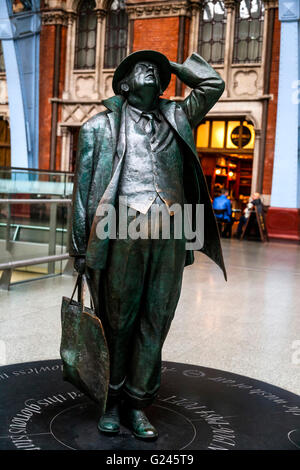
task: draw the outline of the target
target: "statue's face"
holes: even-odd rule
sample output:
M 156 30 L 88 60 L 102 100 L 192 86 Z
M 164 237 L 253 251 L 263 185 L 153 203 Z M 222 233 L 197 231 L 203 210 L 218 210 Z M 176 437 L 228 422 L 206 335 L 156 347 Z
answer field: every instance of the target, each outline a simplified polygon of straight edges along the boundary
M 157 65 L 151 62 L 145 61 L 137 62 L 134 67 L 129 76 L 129 86 L 132 92 L 143 87 L 156 87 L 159 93 L 160 87 L 160 80 L 159 71 Z

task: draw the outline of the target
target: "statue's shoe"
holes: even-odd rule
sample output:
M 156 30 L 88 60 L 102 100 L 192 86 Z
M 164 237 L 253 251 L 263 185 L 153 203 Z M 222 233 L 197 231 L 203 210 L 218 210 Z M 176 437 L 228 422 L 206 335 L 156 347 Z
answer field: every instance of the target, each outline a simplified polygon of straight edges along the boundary
M 105 413 L 100 419 L 98 425 L 98 429 L 102 432 L 108 434 L 117 434 L 120 430 L 120 425 L 119 406 L 115 404 L 107 408 L 106 412 Z
M 150 422 L 145 414 L 143 410 L 133 409 L 129 409 L 126 413 L 126 421 L 129 426 L 133 432 L 134 436 L 141 439 L 155 439 L 158 437 L 158 433 L 156 429 Z

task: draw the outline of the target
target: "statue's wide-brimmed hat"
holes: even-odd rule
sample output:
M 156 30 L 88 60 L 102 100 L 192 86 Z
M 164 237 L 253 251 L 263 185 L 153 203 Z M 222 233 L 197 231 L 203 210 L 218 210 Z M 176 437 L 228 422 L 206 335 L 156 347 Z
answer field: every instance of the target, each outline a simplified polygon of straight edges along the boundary
M 115 71 L 112 83 L 112 87 L 115 94 L 120 94 L 119 85 L 120 81 L 129 73 L 137 62 L 142 61 L 147 61 L 155 63 L 158 67 L 160 76 L 162 90 L 165 90 L 169 84 L 171 77 L 171 69 L 169 61 L 165 55 L 159 52 L 151 50 L 139 50 L 128 55 L 119 65 Z

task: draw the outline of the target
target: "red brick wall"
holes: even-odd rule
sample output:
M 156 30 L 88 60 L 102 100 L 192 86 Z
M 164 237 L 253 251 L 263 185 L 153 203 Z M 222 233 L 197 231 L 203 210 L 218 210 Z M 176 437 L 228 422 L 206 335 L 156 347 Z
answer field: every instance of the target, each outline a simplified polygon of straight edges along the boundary
M 189 40 L 190 28 L 190 18 L 186 17 L 185 22 L 185 31 L 184 48 L 184 61 L 187 57 L 188 53 Z
M 40 39 L 40 76 L 39 91 L 40 95 L 39 114 L 39 169 L 49 169 L 50 149 L 51 121 L 51 104 L 48 100 L 53 96 L 54 60 L 55 34 L 55 25 L 44 25 L 41 30 Z
M 51 127 L 52 107 L 50 100 L 53 96 L 54 66 L 55 44 L 55 25 L 44 25 L 41 30 L 40 45 L 40 88 L 39 135 L 39 167 L 42 169 L 49 169 L 50 157 Z M 64 85 L 65 75 L 66 49 L 66 27 L 61 27 L 61 50 L 60 65 L 59 88 L 59 97 L 61 97 Z M 55 169 L 60 171 L 61 151 L 61 138 L 57 136 L 56 159 Z M 61 118 L 61 105 L 59 105 L 58 112 L 58 123 Z
M 144 49 L 151 49 L 156 50 L 166 55 L 169 60 L 176 62 L 178 49 L 179 23 L 179 17 L 166 17 L 168 18 L 134 20 L 133 43 L 133 51 Z M 175 82 L 176 78 L 173 74 L 172 76 L 170 84 L 163 96 L 165 99 L 175 95 Z
M 185 61 L 188 55 L 189 40 L 190 28 L 190 18 L 186 17 L 185 20 L 185 28 L 184 47 L 184 53 L 183 57 L 184 57 L 183 61 Z M 183 83 L 181 91 L 181 96 L 184 96 L 186 86 Z
M 268 114 L 266 137 L 264 169 L 263 188 L 263 194 L 270 194 L 272 187 L 272 179 L 273 171 L 274 153 L 275 143 L 276 123 L 277 107 L 278 89 L 279 67 L 280 39 L 280 23 L 278 19 L 278 8 L 275 11 L 275 17 L 273 34 L 271 66 L 270 87 L 269 93 L 273 95 L 274 99 L 269 101 Z
M 61 51 L 60 64 L 59 87 L 59 96 L 61 99 L 64 86 L 65 78 L 66 56 L 66 48 L 67 28 L 62 26 L 61 33 Z M 57 137 L 56 154 L 56 162 L 55 169 L 60 171 L 61 167 L 61 137 Z M 61 121 L 62 105 L 59 105 L 58 112 L 58 123 Z

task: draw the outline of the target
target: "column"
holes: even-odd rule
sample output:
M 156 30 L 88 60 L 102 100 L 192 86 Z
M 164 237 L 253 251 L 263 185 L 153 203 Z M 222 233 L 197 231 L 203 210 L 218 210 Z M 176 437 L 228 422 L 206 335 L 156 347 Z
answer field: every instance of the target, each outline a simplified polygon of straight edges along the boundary
M 103 57 L 105 37 L 104 24 L 104 19 L 106 15 L 106 11 L 102 9 L 97 9 L 97 34 L 96 57 L 95 77 L 94 88 L 94 92 L 98 94 L 98 99 L 101 99 L 100 90 L 100 81 L 102 76 L 103 64 Z
M 257 183 L 259 175 L 259 157 L 261 145 L 261 129 L 255 129 L 255 139 L 253 155 L 253 161 L 252 176 L 251 191 L 251 195 L 254 191 L 255 192 L 258 190 L 257 185 L 258 187 Z
M 7 84 L 10 115 L 11 143 L 11 165 L 21 167 L 29 167 L 37 166 L 37 157 L 38 135 L 37 129 L 38 109 L 38 62 L 39 32 L 40 24 L 38 12 L 39 1 L 35 0 L 30 11 L 19 14 L 13 15 L 11 7 L 11 2 L 7 0 L 0 1 L 0 39 L 2 42 L 5 64 Z M 25 60 L 25 50 L 27 55 Z
M 61 126 L 61 148 L 62 146 L 61 153 L 61 166 L 60 170 L 63 171 L 69 171 L 70 147 L 70 134 L 69 130 L 67 126 Z
M 191 3 L 190 7 L 191 21 L 189 35 L 189 40 L 188 55 L 189 55 L 193 52 L 197 51 L 198 47 L 199 24 L 200 12 L 200 5 L 199 0 L 192 0 Z
M 74 64 L 75 37 L 76 31 L 75 32 L 76 26 L 75 22 L 76 16 L 73 12 L 68 12 L 67 17 L 67 27 L 66 50 L 66 61 L 65 80 L 65 84 L 63 93 L 62 98 L 66 100 L 70 99 L 71 77 L 72 72 Z
M 230 69 L 232 60 L 233 48 L 234 37 L 235 21 L 235 11 L 236 5 L 235 1 L 231 0 L 224 0 L 225 7 L 227 11 L 226 33 L 225 40 L 224 63 L 224 78 L 226 87 L 224 97 L 230 97 L 230 86 L 228 86 L 230 74 Z
M 270 0 L 266 3 L 265 1 L 265 6 L 268 17 L 267 34 L 267 43 L 264 73 L 264 94 L 273 96 L 267 103 L 263 105 L 266 110 L 263 116 L 263 132 L 262 141 L 262 159 L 263 167 L 261 173 L 261 177 L 263 177 L 263 185 L 262 190 L 264 201 L 268 206 L 270 205 L 272 184 L 275 144 L 277 108 L 280 53 L 280 28 L 281 24 L 278 18 L 278 2 Z
M 271 198 L 271 206 L 268 211 L 267 222 L 267 227 L 271 238 L 280 238 L 300 241 L 299 224 L 300 220 L 299 201 L 299 112 L 300 95 L 299 91 L 300 87 L 299 74 L 299 17 L 300 13 L 299 0 L 279 0 L 279 19 L 281 23 L 280 59 L 279 70 L 279 81 L 277 114 L 275 148 Z
M 53 170 L 59 168 L 60 152 L 60 143 L 57 134 L 57 126 L 60 116 L 61 108 L 58 101 L 61 97 L 62 85 L 65 81 L 66 28 L 68 23 L 68 18 L 66 14 L 63 10 L 42 10 L 42 25 L 40 47 L 40 110 L 39 131 L 40 135 L 39 158 L 39 164 L 40 168 Z

